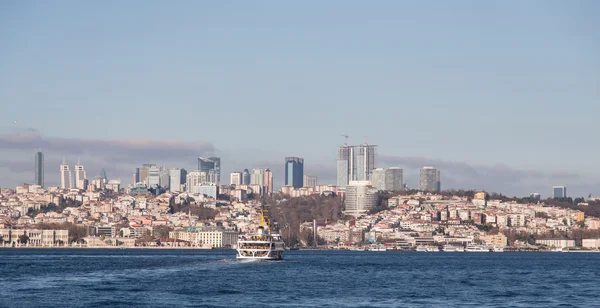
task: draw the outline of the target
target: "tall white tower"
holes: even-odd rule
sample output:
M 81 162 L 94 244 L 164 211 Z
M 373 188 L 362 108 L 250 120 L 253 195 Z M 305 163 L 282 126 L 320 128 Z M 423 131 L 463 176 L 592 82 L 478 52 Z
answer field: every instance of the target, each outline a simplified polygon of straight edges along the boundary
M 63 156 L 63 161 L 61 165 L 60 165 L 61 185 L 61 189 L 70 189 L 72 186 L 71 172 L 68 165 L 67 166 L 66 161 L 64 157 Z
M 78 162 L 75 166 L 75 171 L 74 169 L 75 175 L 75 187 L 79 189 L 86 189 L 85 185 L 86 173 L 83 166 L 80 164 L 80 160 L 78 158 Z

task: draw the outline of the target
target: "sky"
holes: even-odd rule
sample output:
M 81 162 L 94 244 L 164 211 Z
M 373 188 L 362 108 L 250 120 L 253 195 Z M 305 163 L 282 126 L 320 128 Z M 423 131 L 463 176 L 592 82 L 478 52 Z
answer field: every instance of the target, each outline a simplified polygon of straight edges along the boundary
M 367 142 L 378 145 L 377 167 L 401 166 L 408 186 L 416 188 L 418 168 L 430 164 L 442 171 L 442 188 L 482 189 L 519 196 L 537 192 L 549 197 L 552 185 L 566 185 L 570 196 L 600 195 L 600 143 L 597 138 L 600 107 L 600 3 L 596 1 L 373 1 L 188 1 L 5 1 L 0 2 L 0 187 L 13 187 L 34 180 L 34 153 L 41 147 L 45 155 L 46 185 L 59 184 L 58 165 L 64 156 L 72 166 L 79 158 L 92 178 L 104 167 L 109 178 L 117 178 L 129 185 L 135 166 L 147 163 L 194 169 L 197 156 L 222 156 L 222 177 L 228 179 L 228 172 L 254 168 L 272 168 L 276 184 L 283 184 L 284 156 L 297 156 L 305 158 L 305 174 L 317 174 L 320 183 L 335 183 L 336 147 L 344 142 L 343 134 L 348 134 L 351 145 Z

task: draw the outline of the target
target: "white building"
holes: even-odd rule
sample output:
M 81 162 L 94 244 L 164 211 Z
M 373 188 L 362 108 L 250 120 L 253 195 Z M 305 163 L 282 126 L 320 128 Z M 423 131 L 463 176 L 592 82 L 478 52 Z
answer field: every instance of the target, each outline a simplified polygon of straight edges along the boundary
M 187 177 L 187 171 L 184 169 L 174 168 L 170 170 L 169 175 L 169 190 L 172 192 L 182 192 L 183 190 L 182 183 L 183 185 L 186 181 Z
M 345 210 L 344 213 L 352 215 L 358 216 L 365 213 L 369 210 L 377 205 L 378 198 L 377 194 L 377 190 L 371 186 L 369 181 L 350 181 L 349 185 L 346 188 Z
M 304 187 L 308 187 L 313 188 L 317 186 L 317 176 L 308 175 L 304 175 L 303 178 Z
M 75 187 L 79 189 L 86 189 L 85 184 L 87 182 L 83 181 L 87 179 L 86 175 L 86 171 L 85 171 L 83 166 L 81 165 L 79 159 L 77 163 L 75 166 L 75 171 L 74 169 L 75 177 Z
M 202 184 L 195 186 L 193 191 L 195 194 L 204 195 L 211 198 L 216 199 L 218 195 L 218 187 L 216 184 L 212 183 L 202 183 Z
M 574 247 L 575 245 L 575 240 L 571 239 L 563 239 L 557 238 L 559 239 L 536 239 L 536 245 L 545 245 L 550 247 L 561 248 Z
M 60 165 L 61 185 L 61 189 L 68 189 L 72 188 L 72 183 L 71 172 L 69 167 L 66 163 L 66 159 L 63 159 L 63 163 Z
M 159 186 L 160 184 L 160 169 L 156 166 L 150 166 L 148 170 L 148 187 Z
M 600 248 L 600 239 L 582 239 L 582 247 L 585 248 Z
M 242 184 L 242 173 L 240 172 L 232 172 L 230 175 L 230 184 L 233 185 L 238 186 Z
M 190 242 L 192 246 L 219 248 L 227 247 L 230 248 L 234 248 L 237 246 L 238 232 L 231 230 L 226 230 L 222 228 L 206 228 L 202 229 L 198 229 L 195 231 L 173 231 L 169 232 L 169 237 L 176 239 Z

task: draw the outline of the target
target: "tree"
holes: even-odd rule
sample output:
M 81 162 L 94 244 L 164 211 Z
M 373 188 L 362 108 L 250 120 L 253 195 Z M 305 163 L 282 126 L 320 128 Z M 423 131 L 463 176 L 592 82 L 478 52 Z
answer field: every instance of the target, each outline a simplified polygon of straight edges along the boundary
M 22 234 L 24 235 L 19 236 L 19 242 L 22 244 L 27 244 L 29 242 L 30 238 L 26 234 Z

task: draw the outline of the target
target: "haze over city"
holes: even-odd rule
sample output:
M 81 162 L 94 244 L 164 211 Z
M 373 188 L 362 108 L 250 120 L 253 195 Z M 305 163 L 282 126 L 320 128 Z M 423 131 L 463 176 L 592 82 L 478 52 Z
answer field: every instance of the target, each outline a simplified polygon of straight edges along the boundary
M 423 3 L 381 1 L 370 7 L 355 1 L 332 1 L 307 5 L 261 1 L 232 3 L 178 2 L 105 2 L 101 5 L 65 1 L 61 2 L 0 2 L 0 39 L 6 43 L 0 50 L 0 187 L 13 187 L 34 181 L 34 155 L 41 147 L 45 156 L 45 177 L 47 185 L 59 185 L 59 165 L 64 156 L 72 166 L 80 159 L 91 178 L 104 168 L 110 178 L 119 178 L 127 185 L 136 166 L 147 163 L 193 170 L 198 156 L 221 156 L 223 174 L 254 168 L 271 168 L 276 187 L 283 184 L 284 156 L 304 157 L 305 173 L 317 175 L 320 183 L 336 183 L 336 149 L 349 134 L 349 144 L 378 144 L 377 167 L 402 167 L 407 186 L 417 188 L 419 168 L 432 165 L 442 172 L 442 188 L 481 189 L 520 196 L 536 192 L 550 197 L 552 185 L 568 185 L 570 196 L 600 195 L 600 182 L 595 120 L 600 111 L 600 63 L 599 4 L 594 1 L 536 1 L 501 3 L 466 1 Z

